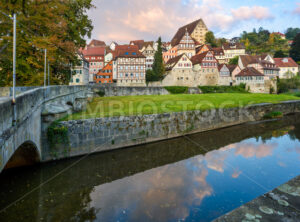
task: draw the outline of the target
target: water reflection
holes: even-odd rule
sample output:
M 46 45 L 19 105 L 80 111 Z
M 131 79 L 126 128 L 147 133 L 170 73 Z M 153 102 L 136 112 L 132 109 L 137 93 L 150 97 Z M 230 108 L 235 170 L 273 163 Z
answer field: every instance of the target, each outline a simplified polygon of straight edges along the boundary
M 209 221 L 231 210 L 256 197 L 296 176 L 300 173 L 300 120 L 299 115 L 285 117 L 281 121 L 258 124 L 250 124 L 192 135 L 187 138 L 180 138 L 152 144 L 89 156 L 64 173 L 42 186 L 38 186 L 77 160 L 75 159 L 51 163 L 19 170 L 6 171 L 0 175 L 0 208 L 3 208 L 34 188 L 38 187 L 35 191 L 5 211 L 0 213 L 0 221 L 129 221 Z

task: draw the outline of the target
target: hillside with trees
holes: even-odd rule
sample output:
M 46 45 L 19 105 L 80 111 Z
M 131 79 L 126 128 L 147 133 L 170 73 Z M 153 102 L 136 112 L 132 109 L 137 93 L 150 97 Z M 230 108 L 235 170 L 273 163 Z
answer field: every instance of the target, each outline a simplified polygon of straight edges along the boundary
M 252 32 L 248 32 L 244 31 L 241 35 L 241 42 L 243 42 L 246 48 L 246 51 L 251 54 L 255 54 L 270 53 L 273 55 L 278 51 L 280 51 L 285 55 L 287 56 L 289 51 L 288 41 L 285 39 L 281 38 L 281 36 L 273 33 L 271 33 L 267 30 L 261 27 L 257 32 L 254 28 Z

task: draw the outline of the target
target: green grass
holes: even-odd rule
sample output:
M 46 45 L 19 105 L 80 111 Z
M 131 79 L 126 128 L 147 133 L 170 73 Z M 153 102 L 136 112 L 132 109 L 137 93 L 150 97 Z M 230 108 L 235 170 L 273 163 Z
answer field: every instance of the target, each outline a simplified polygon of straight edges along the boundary
M 99 97 L 95 98 L 89 103 L 86 111 L 75 113 L 66 117 L 61 120 L 81 119 L 85 119 L 114 116 L 126 116 L 147 114 L 179 112 L 191 110 L 205 110 L 215 108 L 229 108 L 261 103 L 277 103 L 281 101 L 296 100 L 300 100 L 300 98 L 290 95 L 251 94 L 236 93 L 234 94 L 228 93 L 223 93 L 221 94 L 200 94 L 192 95 L 188 94 L 168 95 L 137 96 L 107 97 Z

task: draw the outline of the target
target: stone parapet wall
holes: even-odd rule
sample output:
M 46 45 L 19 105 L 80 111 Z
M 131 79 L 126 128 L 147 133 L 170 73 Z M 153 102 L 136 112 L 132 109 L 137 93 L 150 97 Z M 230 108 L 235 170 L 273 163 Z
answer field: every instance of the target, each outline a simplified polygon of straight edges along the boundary
M 187 134 L 201 132 L 231 126 L 248 122 L 261 120 L 265 114 L 274 111 L 280 111 L 284 114 L 294 113 L 300 111 L 300 101 L 293 101 L 277 104 L 262 104 L 254 105 L 243 108 L 236 108 L 201 111 L 189 111 L 185 112 L 124 117 L 113 117 L 83 120 L 77 120 L 62 122 L 61 124 L 68 129 L 68 144 L 59 144 L 45 151 L 44 161 L 69 157 L 86 154 L 92 152 L 97 152 L 111 150 L 156 141 L 177 137 Z

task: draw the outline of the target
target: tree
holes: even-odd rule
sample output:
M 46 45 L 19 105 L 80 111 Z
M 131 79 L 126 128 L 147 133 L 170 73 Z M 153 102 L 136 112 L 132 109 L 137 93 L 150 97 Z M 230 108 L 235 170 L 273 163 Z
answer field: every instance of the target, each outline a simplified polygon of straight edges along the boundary
M 217 47 L 222 47 L 223 44 L 227 42 L 228 41 L 224 38 L 220 38 L 216 40 L 217 44 Z
M 217 45 L 215 37 L 213 32 L 209 31 L 208 31 L 205 36 L 205 40 L 206 44 L 210 44 L 212 47 L 217 47 Z
M 156 81 L 155 80 L 155 76 L 153 70 L 150 69 L 146 71 L 146 82 Z
M 300 33 L 298 34 L 296 34 L 298 35 L 294 38 L 293 43 L 291 47 L 290 53 L 290 57 L 292 57 L 294 61 L 299 62 L 300 62 Z
M 157 81 L 162 79 L 165 72 L 165 67 L 164 67 L 162 51 L 162 46 L 161 37 L 159 37 L 157 42 L 158 44 L 157 51 L 155 53 L 154 58 L 154 62 L 152 67 L 153 73 L 153 77 L 151 81 Z
M 286 39 L 291 40 L 293 40 L 296 36 L 299 32 L 300 34 L 300 28 L 288 28 L 286 32 L 285 31 Z
M 275 52 L 274 57 L 275 58 L 283 58 L 287 57 L 285 53 L 281 50 L 279 50 Z
M 229 64 L 232 65 L 238 65 L 239 57 L 240 56 L 235 56 L 234 58 L 230 59 Z
M 17 73 L 17 85 L 43 85 L 44 57 L 44 49 L 46 48 L 50 64 L 52 84 L 65 84 L 69 82 L 70 74 L 70 63 L 78 63 L 76 55 L 79 48 L 85 45 L 85 36 L 90 37 L 92 29 L 91 21 L 87 15 L 87 10 L 93 7 L 90 0 L 64 1 L 59 0 L 45 1 L 32 1 L 25 0 L 21 1 L 1 1 L 0 4 L 0 19 L 1 23 L 0 30 L 0 50 L 2 50 L 0 54 L 0 86 L 12 86 L 12 22 L 5 14 L 10 15 L 17 14 L 17 65 L 16 69 Z

